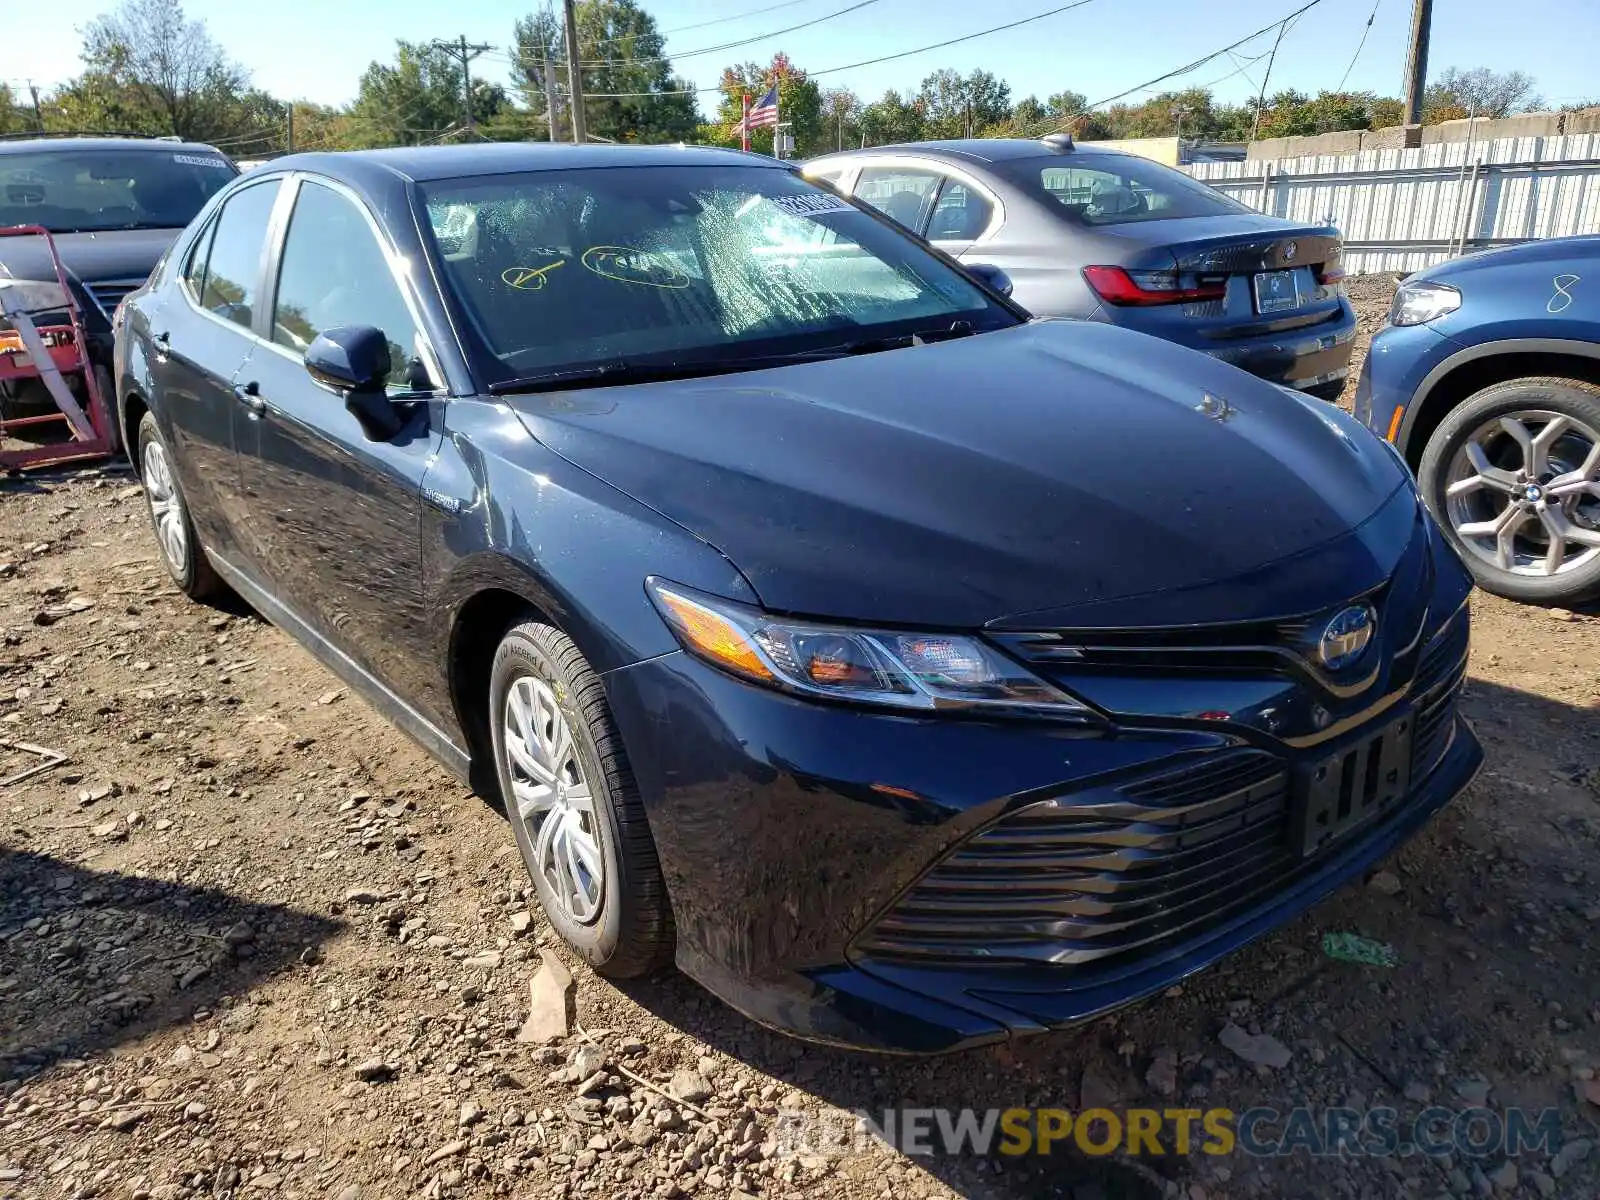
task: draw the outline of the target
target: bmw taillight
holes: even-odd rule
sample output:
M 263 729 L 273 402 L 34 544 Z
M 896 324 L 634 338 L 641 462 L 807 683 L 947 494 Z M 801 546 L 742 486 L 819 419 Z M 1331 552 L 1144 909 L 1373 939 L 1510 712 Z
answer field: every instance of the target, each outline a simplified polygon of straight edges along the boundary
M 1326 286 L 1342 283 L 1346 274 L 1342 264 L 1342 248 L 1336 242 L 1329 251 L 1325 260 L 1317 270 L 1316 278 L 1320 285 Z
M 1197 280 L 1186 286 L 1177 271 L 1132 271 L 1116 266 L 1088 266 L 1083 269 L 1083 275 L 1096 294 L 1106 303 L 1122 306 L 1153 306 L 1223 299 L 1225 294 L 1224 281 Z

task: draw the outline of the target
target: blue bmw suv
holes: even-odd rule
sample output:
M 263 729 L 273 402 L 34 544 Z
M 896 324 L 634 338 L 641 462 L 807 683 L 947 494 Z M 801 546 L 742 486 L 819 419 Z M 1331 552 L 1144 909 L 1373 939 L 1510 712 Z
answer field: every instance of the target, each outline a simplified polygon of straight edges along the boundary
M 1415 471 L 1425 501 L 1484 589 L 1516 600 L 1568 604 L 1600 596 L 1600 235 L 1545 240 L 1455 259 L 1407 277 L 1397 292 L 1386 328 L 1374 338 L 1357 386 L 1355 416 L 1397 447 Z

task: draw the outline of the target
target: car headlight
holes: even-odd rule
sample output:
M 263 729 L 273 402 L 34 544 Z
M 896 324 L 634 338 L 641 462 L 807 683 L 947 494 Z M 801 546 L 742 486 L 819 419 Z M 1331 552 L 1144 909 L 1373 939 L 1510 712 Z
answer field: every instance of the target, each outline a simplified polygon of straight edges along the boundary
M 1392 304 L 1389 319 L 1393 326 L 1411 326 L 1427 323 L 1458 309 L 1461 304 L 1461 294 L 1457 289 L 1448 285 L 1423 281 L 1401 283 Z
M 685 650 L 749 682 L 808 696 L 913 710 L 1018 710 L 1033 714 L 1086 718 L 1093 715 L 1091 708 L 1038 677 L 978 638 L 965 635 L 868 629 L 783 618 L 653 577 L 646 581 L 647 592 Z

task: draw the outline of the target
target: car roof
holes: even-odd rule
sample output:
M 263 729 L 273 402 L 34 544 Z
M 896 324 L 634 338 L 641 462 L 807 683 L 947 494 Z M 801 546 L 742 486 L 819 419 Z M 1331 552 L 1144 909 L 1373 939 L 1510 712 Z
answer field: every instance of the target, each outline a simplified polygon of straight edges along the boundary
M 1083 154 L 1128 156 L 1126 152 L 1090 143 L 1078 143 L 1070 149 L 1059 149 L 1039 140 L 1015 138 L 969 138 L 892 144 L 847 151 L 821 156 L 808 161 L 807 165 L 829 161 L 842 161 L 875 155 L 892 155 L 918 156 L 957 162 L 980 162 L 985 163 L 1031 159 L 1058 159 L 1069 161 L 1075 155 Z
M 415 182 L 503 174 L 604 167 L 695 166 L 762 166 L 791 170 L 795 164 L 752 153 L 683 144 L 653 145 L 573 145 L 557 143 L 521 142 L 394 148 L 353 152 L 300 154 L 272 160 L 272 170 L 304 169 L 333 177 L 371 178 L 374 168 Z
M 54 152 L 67 153 L 86 150 L 143 150 L 157 153 L 200 152 L 220 156 L 222 152 L 212 146 L 201 143 L 138 137 L 61 137 L 8 140 L 0 139 L 0 154 Z

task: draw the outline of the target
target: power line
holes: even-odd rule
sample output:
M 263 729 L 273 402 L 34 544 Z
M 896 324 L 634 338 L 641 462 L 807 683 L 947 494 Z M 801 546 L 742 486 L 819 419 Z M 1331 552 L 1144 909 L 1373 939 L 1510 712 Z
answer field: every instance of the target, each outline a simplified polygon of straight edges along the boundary
M 857 2 L 817 18 L 781 29 L 718 45 L 678 53 L 647 58 L 629 58 L 623 61 L 626 66 L 638 66 L 662 63 L 731 50 L 814 26 L 832 20 L 876 3 L 881 0 L 857 0 Z M 591 59 L 579 61 L 581 66 L 590 67 L 614 66 L 616 59 Z M 517 66 L 528 62 L 528 56 L 520 52 L 513 54 L 500 54 Z
M 432 46 L 459 62 L 463 72 L 463 94 L 466 130 L 471 135 L 476 135 L 476 124 L 472 106 L 472 84 L 470 66 L 472 59 L 494 48 L 489 44 L 469 44 L 463 34 L 454 43 L 434 39 Z
M 1345 84 L 1362 51 L 1371 31 L 1378 8 L 1382 0 L 1375 0 L 1371 13 L 1368 18 L 1355 51 L 1334 92 L 1342 92 Z
M 1080 110 L 1063 118 L 1051 118 L 1056 122 L 1050 132 L 1064 131 L 1073 120 L 1093 110 L 1135 94 L 1192 71 L 1228 53 L 1265 34 L 1281 27 L 1323 1 L 1310 0 L 1303 6 L 1254 32 L 1185 65 L 1146 82 L 1085 106 Z
M 1093 2 L 1093 0 L 1072 0 L 1074 1 L 1019 20 L 988 28 L 955 38 L 884 56 L 858 62 L 805 72 L 807 79 L 891 61 L 966 42 L 1031 23 Z M 651 96 L 693 95 L 720 93 L 724 90 L 717 86 L 704 88 L 666 91 L 601 95 L 594 98 L 633 98 Z M 1321 0 L 1311 0 L 1315 4 Z

